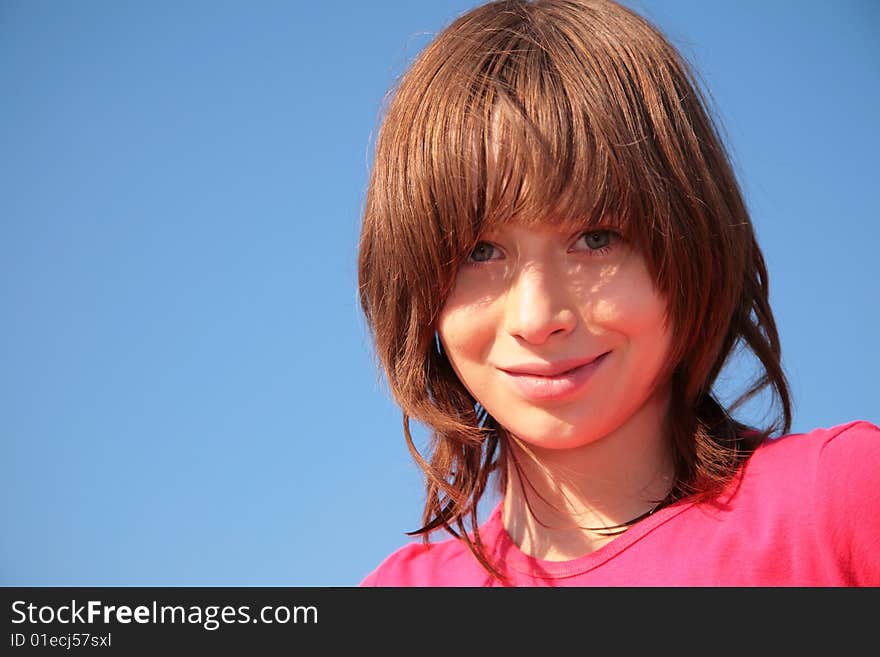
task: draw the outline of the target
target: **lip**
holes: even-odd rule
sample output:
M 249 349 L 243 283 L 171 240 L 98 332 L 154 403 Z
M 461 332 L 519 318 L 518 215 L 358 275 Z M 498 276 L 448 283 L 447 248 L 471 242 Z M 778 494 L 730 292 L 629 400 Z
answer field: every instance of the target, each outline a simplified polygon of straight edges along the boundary
M 547 401 L 563 399 L 572 395 L 582 389 L 611 352 L 606 352 L 592 359 L 577 359 L 547 363 L 531 363 L 508 367 L 499 369 L 520 393 L 524 397 L 536 401 Z

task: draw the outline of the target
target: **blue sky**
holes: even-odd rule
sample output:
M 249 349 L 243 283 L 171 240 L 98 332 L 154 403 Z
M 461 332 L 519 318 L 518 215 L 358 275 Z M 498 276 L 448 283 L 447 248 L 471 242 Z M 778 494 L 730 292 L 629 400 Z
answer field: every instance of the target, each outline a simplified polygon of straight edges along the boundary
M 1 585 L 244 585 L 343 586 L 356 584 L 418 525 L 423 497 L 419 472 L 405 448 L 399 418 L 374 362 L 356 298 L 356 244 L 374 133 L 384 93 L 433 34 L 475 3 L 462 1 L 341 3 L 285 2 L 153 2 L 6 0 L 0 5 L 0 399 Z M 864 419 L 880 424 L 877 285 L 880 280 L 876 107 L 880 104 L 880 5 L 874 2 L 724 2 L 633 0 L 629 4 L 660 26 L 696 67 L 711 93 L 770 268 L 771 293 L 796 404 L 794 430 Z M 748 373 L 748 363 L 737 363 L 725 377 L 731 387 Z M 761 405 L 752 405 L 745 419 L 761 418 Z

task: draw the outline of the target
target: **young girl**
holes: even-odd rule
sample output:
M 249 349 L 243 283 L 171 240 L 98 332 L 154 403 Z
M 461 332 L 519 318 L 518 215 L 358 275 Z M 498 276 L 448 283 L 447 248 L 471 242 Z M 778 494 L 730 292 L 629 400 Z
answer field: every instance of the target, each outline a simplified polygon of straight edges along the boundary
M 362 581 L 368 586 L 681 586 L 880 585 L 880 429 L 864 421 L 771 439 L 791 428 L 790 398 L 768 295 L 767 272 L 737 181 L 693 79 L 679 55 L 657 30 L 627 8 L 603 0 L 503 0 L 478 7 L 457 19 L 424 50 L 398 85 L 379 132 L 363 222 L 359 258 L 360 299 L 393 395 L 402 408 L 407 444 L 426 475 L 427 494 L 419 540 L 397 550 Z M 713 385 L 726 360 L 737 347 L 750 349 L 763 369 L 761 378 L 727 409 L 713 396 Z M 775 427 L 749 427 L 733 418 L 735 408 L 766 387 L 775 395 L 781 414 Z M 502 500 L 480 526 L 477 507 L 494 480 Z M 413 419 L 431 430 L 430 453 L 420 454 L 409 431 Z M 452 536 L 432 542 L 430 533 L 443 529 Z

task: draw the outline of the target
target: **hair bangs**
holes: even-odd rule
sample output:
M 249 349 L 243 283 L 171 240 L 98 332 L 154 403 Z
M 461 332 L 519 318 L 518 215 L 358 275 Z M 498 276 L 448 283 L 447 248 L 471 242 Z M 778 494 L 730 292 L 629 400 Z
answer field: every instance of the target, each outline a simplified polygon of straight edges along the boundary
M 439 218 L 445 236 L 454 236 L 450 264 L 461 260 L 486 230 L 508 223 L 618 229 L 640 251 L 660 253 L 667 247 L 670 198 L 664 196 L 663 178 L 645 120 L 646 113 L 632 80 L 611 80 L 585 50 L 575 53 L 581 60 L 572 65 L 572 45 L 558 33 L 541 33 L 538 26 L 525 23 L 491 33 L 492 47 L 473 50 L 480 62 L 458 61 L 459 70 L 479 72 L 469 77 L 462 74 L 452 76 L 457 94 L 444 88 L 433 109 L 440 124 L 433 161 L 433 194 L 439 208 L 447 208 L 447 215 Z
M 511 80 L 492 80 L 490 118 L 483 133 L 485 207 L 482 223 L 483 230 L 506 222 L 533 226 L 548 225 L 571 227 L 601 226 L 623 229 L 625 218 L 629 215 L 626 191 L 630 186 L 619 177 L 607 152 L 589 129 L 583 113 L 573 102 L 543 49 L 534 47 L 521 58 L 519 69 L 512 71 Z

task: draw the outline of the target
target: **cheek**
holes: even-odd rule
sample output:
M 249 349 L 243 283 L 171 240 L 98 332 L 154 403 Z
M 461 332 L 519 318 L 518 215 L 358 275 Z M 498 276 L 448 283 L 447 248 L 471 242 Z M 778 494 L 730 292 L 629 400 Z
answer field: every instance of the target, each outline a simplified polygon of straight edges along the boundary
M 663 330 L 665 321 L 666 305 L 662 298 L 649 286 L 630 285 L 623 283 L 608 290 L 591 304 L 590 315 L 595 323 L 607 329 L 630 335 L 636 335 Z
M 459 380 L 474 399 L 483 398 L 488 372 L 486 366 L 494 337 L 494 328 L 483 313 L 474 312 L 473 308 L 465 307 L 445 309 L 438 320 L 437 331 L 446 357 Z
M 457 305 L 443 309 L 438 321 L 437 330 L 444 350 L 455 367 L 463 361 L 478 360 L 486 354 L 490 345 L 494 330 L 491 320 L 484 308 L 480 309 L 467 305 Z

